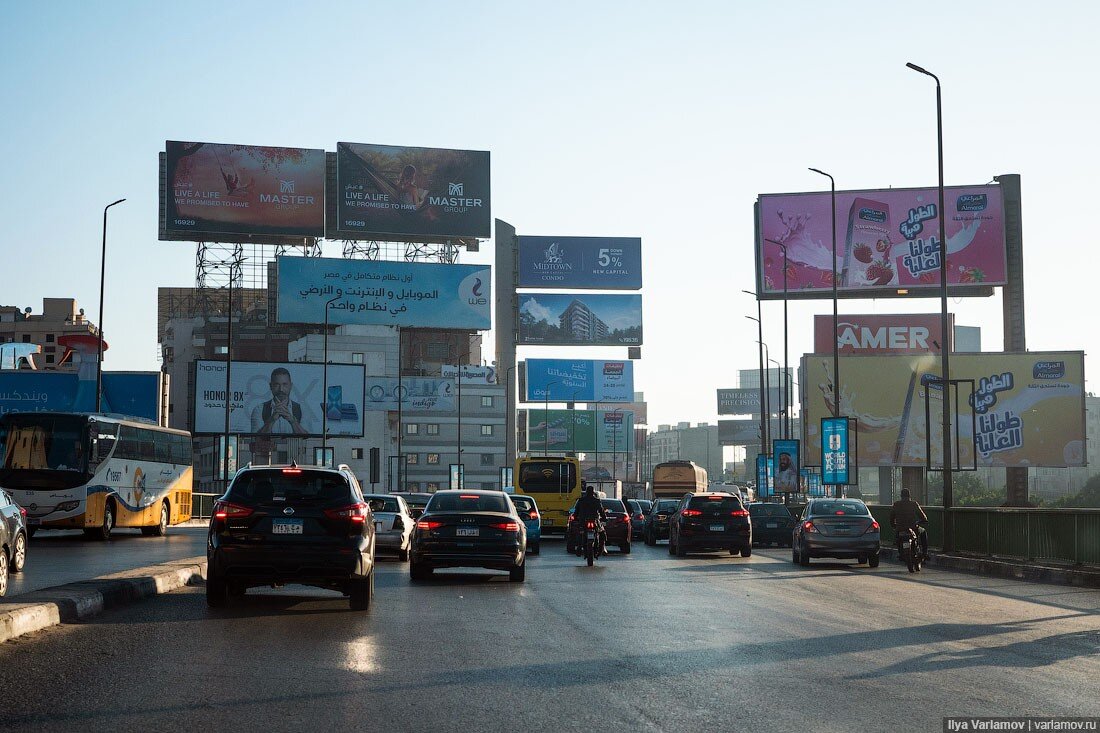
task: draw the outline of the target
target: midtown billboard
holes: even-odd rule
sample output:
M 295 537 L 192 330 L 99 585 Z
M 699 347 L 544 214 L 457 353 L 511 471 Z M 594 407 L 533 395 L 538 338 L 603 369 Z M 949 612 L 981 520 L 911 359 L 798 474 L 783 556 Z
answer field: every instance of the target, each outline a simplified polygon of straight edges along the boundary
M 630 360 L 616 361 L 561 359 L 526 359 L 526 401 L 613 402 L 632 402 L 634 393 L 633 364 Z
M 160 240 L 217 241 L 219 236 L 249 237 L 259 243 L 271 236 L 273 242 L 284 243 L 287 237 L 324 237 L 325 209 L 325 152 L 320 149 L 167 141 L 166 146 Z
M 641 238 L 613 237 L 576 237 L 518 236 L 519 288 L 567 289 L 636 290 L 642 288 L 641 253 Z
M 943 342 L 940 314 L 868 314 L 862 315 L 844 314 L 838 318 L 836 333 L 837 348 L 840 354 L 915 354 L 938 353 Z M 814 353 L 823 354 L 832 352 L 833 319 L 831 315 L 814 315 Z M 949 313 L 949 323 L 953 326 L 954 316 Z
M 905 291 L 938 291 L 940 262 L 938 194 L 936 187 L 836 192 L 837 291 L 844 297 L 872 297 Z M 831 298 L 833 271 L 832 199 L 829 192 L 791 194 L 767 194 L 759 196 L 756 211 L 758 292 L 765 298 L 784 298 L 784 287 L 791 298 Z M 996 185 L 949 187 L 945 189 L 948 283 L 961 289 L 1006 284 L 1005 222 L 1001 188 Z M 784 275 L 785 255 L 779 244 L 786 245 L 786 279 Z
M 757 388 L 718 388 L 717 393 L 717 410 L 719 415 L 761 415 L 761 390 Z M 782 390 L 778 387 L 771 387 L 765 391 L 768 401 L 769 414 L 779 413 L 781 406 Z
M 326 303 L 336 298 L 328 308 L 328 323 L 335 324 L 390 325 L 408 327 L 490 329 L 490 270 L 489 266 L 299 257 L 278 257 L 278 323 L 321 324 L 325 322 Z
M 65 372 L 18 370 L 0 370 L 0 415 L 19 412 L 95 412 L 95 379 L 81 381 L 77 373 Z M 162 372 L 102 372 L 103 392 L 101 402 L 101 411 L 145 419 L 160 423 L 162 386 L 166 377 Z
M 1031 352 L 1027 353 L 958 353 L 951 357 L 951 380 L 974 380 L 973 410 L 969 404 L 970 384 L 959 388 L 960 408 L 955 418 L 960 447 L 956 465 L 1025 467 L 1030 466 L 1065 467 L 1086 465 L 1083 352 Z M 940 359 L 932 355 L 893 355 L 840 357 L 841 414 L 855 419 L 858 443 L 855 459 L 860 466 L 926 466 L 926 441 L 930 439 L 933 463 L 938 465 L 942 456 L 942 389 L 928 382 L 940 374 Z M 833 415 L 832 355 L 809 355 L 802 358 L 805 387 L 804 421 L 808 465 L 821 465 L 819 427 L 821 419 Z M 926 421 L 926 398 L 931 419 Z
M 230 376 L 231 403 L 229 433 L 241 435 L 269 435 L 320 436 L 322 432 L 322 405 L 327 403 L 327 427 L 329 436 L 358 437 L 363 435 L 364 365 L 327 364 L 327 400 L 322 395 L 325 378 L 325 365 L 314 363 L 233 362 Z M 194 404 L 194 434 L 216 434 L 225 432 L 226 362 L 198 360 L 196 364 Z
M 433 412 L 454 412 L 456 408 L 456 387 L 454 379 L 413 377 L 403 376 L 400 380 L 396 377 L 366 377 L 364 392 L 365 396 L 364 410 L 369 411 L 397 411 L 400 402 L 401 410 Z
M 555 294 L 519 294 L 518 345 L 642 345 L 642 296 L 638 294 Z
M 488 238 L 490 234 L 490 175 L 489 152 L 342 142 L 337 144 L 337 178 L 336 223 L 329 238 L 346 239 L 370 239 L 387 237 L 424 239 L 471 238 Z
M 527 451 L 545 450 L 551 453 L 574 452 L 628 452 L 634 449 L 633 416 L 629 413 L 597 412 L 593 410 L 539 409 L 532 407 L 527 410 Z

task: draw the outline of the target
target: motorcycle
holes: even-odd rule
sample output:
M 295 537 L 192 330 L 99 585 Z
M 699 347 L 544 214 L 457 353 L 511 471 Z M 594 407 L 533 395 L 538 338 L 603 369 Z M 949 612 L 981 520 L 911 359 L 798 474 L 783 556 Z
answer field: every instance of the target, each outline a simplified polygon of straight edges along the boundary
M 587 520 L 584 532 L 584 555 L 588 566 L 592 566 L 596 557 L 601 554 L 603 550 L 601 540 L 602 534 L 601 529 L 596 521 L 592 520 Z
M 909 528 L 901 532 L 899 539 L 899 557 L 906 565 L 910 573 L 919 572 L 923 562 L 927 559 L 922 548 L 921 536 L 925 530 L 919 525 L 917 529 Z

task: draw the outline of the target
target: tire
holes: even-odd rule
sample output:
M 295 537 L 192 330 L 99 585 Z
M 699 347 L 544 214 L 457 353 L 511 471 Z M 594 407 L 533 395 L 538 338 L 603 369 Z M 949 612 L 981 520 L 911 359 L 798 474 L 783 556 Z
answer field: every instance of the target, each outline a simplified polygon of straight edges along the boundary
M 728 550 L 729 555 L 736 555 L 739 551 L 735 548 L 730 547 Z
M 799 561 L 800 566 L 805 567 L 809 567 L 811 563 L 811 559 L 806 551 L 798 553 Z
M 354 582 L 350 589 L 350 606 L 352 611 L 368 611 L 372 603 L 374 592 L 374 573 L 373 568 L 367 579 Z
M 15 538 L 12 547 L 10 566 L 10 573 L 21 573 L 25 566 L 26 561 L 27 537 L 22 533 L 18 533 Z
M 514 568 L 509 571 L 509 582 L 522 583 L 525 579 L 525 562 L 522 562 L 518 567 Z
M 675 555 L 681 558 L 686 557 L 687 553 L 685 548 L 683 547 L 682 542 L 678 541 L 676 545 L 676 550 Z
M 800 564 L 800 557 L 798 551 L 792 546 L 792 564 Z M 732 550 L 731 553 L 732 555 Z
M 647 532 L 644 535 L 644 544 L 648 546 L 654 546 L 656 543 L 651 534 Z
M 7 553 L 0 547 L 0 597 L 5 596 L 8 588 L 9 572 L 9 563 Z
M 863 564 L 867 563 L 867 557 L 865 556 L 860 556 L 858 557 L 857 558 L 857 564 Z
M 410 561 L 410 578 L 414 581 L 420 581 L 428 579 L 433 572 L 433 568 L 425 566 L 422 562 Z
M 740 554 L 742 558 L 747 558 L 751 556 L 752 550 L 751 546 L 747 546 L 740 550 Z
M 115 506 L 114 501 L 109 499 L 105 505 L 103 522 L 101 526 L 84 530 L 86 537 L 100 541 L 109 541 L 115 522 Z
M 623 554 L 631 554 L 631 544 L 632 543 L 628 542 L 619 546 L 620 552 Z
M 398 557 L 399 561 L 404 562 L 408 562 L 410 559 L 410 548 L 404 548 L 399 550 Z
M 229 605 L 230 599 L 230 592 L 229 583 L 207 567 L 208 569 L 206 584 L 206 598 L 208 607 L 218 609 L 225 608 Z
M 576 550 L 576 548 L 571 544 L 567 540 L 565 549 L 568 555 L 569 554 L 574 554 Z
M 541 550 L 539 541 L 528 547 L 528 551 L 533 555 L 539 555 Z
M 27 534 L 28 538 L 33 538 L 37 531 L 37 527 L 28 527 L 27 530 Z
M 672 539 L 671 534 L 670 534 L 668 542 L 668 552 L 671 556 L 676 554 L 675 550 L 675 546 Z
M 140 529 L 144 536 L 152 536 L 161 537 L 166 535 L 169 526 L 170 510 L 169 503 L 166 501 L 161 504 L 160 521 L 156 526 L 150 527 L 144 527 Z
M 587 565 L 591 567 L 593 565 L 594 561 L 595 550 L 594 543 L 590 543 L 586 541 L 585 545 L 584 554 L 586 561 Z
M 877 552 L 872 555 L 868 557 L 867 563 L 870 568 L 874 568 L 879 567 L 880 561 L 880 553 Z

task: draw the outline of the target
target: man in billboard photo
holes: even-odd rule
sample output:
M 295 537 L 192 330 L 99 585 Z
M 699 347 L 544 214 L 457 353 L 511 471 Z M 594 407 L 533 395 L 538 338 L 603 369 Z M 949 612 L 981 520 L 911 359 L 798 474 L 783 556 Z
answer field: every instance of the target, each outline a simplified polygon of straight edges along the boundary
M 781 493 L 797 493 L 799 484 L 796 467 L 792 462 L 790 454 L 786 452 L 779 453 L 779 470 L 777 474 L 774 478 L 776 492 Z
M 260 434 L 309 434 L 301 423 L 303 415 L 301 405 L 291 399 L 293 386 L 290 373 L 286 368 L 278 367 L 272 371 L 269 384 L 272 398 L 254 408 L 251 414 L 252 432 Z

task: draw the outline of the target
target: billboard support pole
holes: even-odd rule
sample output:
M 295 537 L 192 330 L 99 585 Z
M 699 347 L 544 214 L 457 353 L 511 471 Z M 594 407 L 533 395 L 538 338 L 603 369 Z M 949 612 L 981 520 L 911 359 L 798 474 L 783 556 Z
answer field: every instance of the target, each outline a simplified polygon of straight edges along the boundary
M 107 205 L 104 209 L 102 235 L 101 272 L 99 314 L 99 322 L 97 352 L 95 410 L 98 414 L 101 410 L 102 382 L 103 336 L 103 323 L 106 247 L 107 214 L 108 209 L 127 200 L 123 198 Z
M 544 456 L 548 455 L 548 436 L 549 432 L 548 411 L 548 406 L 550 387 L 558 383 L 557 381 L 551 381 L 546 384 L 544 390 Z
M 226 489 L 228 489 L 229 475 L 229 446 L 231 415 L 231 393 L 232 329 L 233 315 L 232 311 L 233 303 L 233 259 L 229 265 L 229 279 L 227 293 L 227 326 L 226 359 L 225 406 L 224 429 L 223 476 Z
M 1004 351 L 1026 352 L 1025 310 L 1022 241 L 1022 217 L 1020 176 L 1016 174 L 1004 174 L 993 179 L 1001 185 L 1004 204 L 1006 257 L 1006 284 L 1003 291 L 1003 315 Z M 1029 506 L 1028 468 L 1024 467 L 1011 467 L 1006 469 L 1007 499 L 1008 506 Z
M 405 485 L 403 473 L 405 462 L 402 451 L 403 426 L 402 415 L 402 409 L 404 398 L 402 379 L 403 365 L 403 353 L 401 341 L 401 327 L 396 325 L 394 329 L 397 335 L 397 369 L 398 373 L 397 406 L 397 456 L 398 460 L 397 467 L 397 491 L 404 491 Z
M 788 251 L 787 246 L 774 240 L 766 239 L 765 241 L 780 247 L 783 253 L 783 322 L 784 344 L 783 376 L 780 383 L 783 394 L 781 402 L 783 406 L 782 411 L 781 436 L 785 439 L 790 439 L 790 432 L 791 394 L 789 380 L 788 323 Z
M 518 281 L 518 242 L 515 228 L 506 222 L 495 219 L 495 262 L 494 279 L 496 358 L 498 368 L 516 369 L 517 373 L 517 388 L 509 394 L 507 389 L 505 410 L 515 419 L 517 413 L 518 401 L 518 373 L 516 356 L 518 311 L 517 285 Z M 514 467 L 517 451 L 518 420 L 512 424 L 517 428 L 507 433 L 505 437 L 505 464 Z
M 835 180 L 833 176 L 814 167 L 808 170 L 829 178 L 831 189 L 832 241 L 832 294 L 833 316 L 833 332 L 832 336 L 833 348 L 833 417 L 839 417 L 840 413 L 839 351 L 838 338 L 838 295 L 836 219 L 836 195 Z M 842 495 L 839 484 L 834 489 L 834 496 L 838 498 Z
M 327 441 L 328 437 L 327 430 L 328 398 L 327 387 L 328 353 L 329 312 L 333 303 L 340 299 L 343 296 L 334 296 L 325 303 L 323 342 L 323 367 L 322 412 L 322 453 L 326 462 L 327 460 Z

